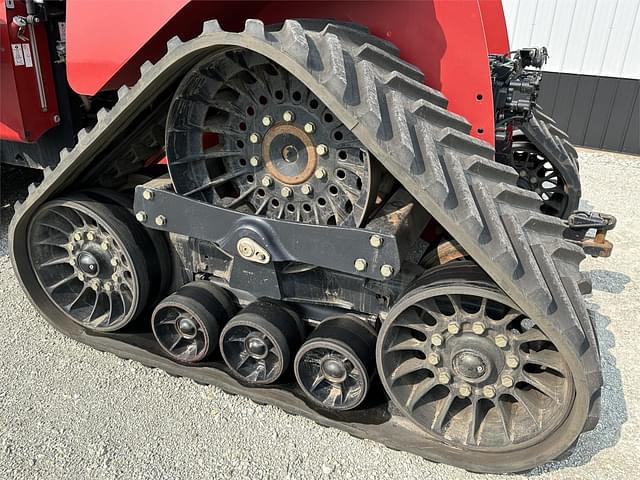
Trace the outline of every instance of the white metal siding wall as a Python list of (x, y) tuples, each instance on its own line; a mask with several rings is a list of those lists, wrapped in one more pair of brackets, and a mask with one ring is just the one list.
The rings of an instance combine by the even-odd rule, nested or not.
[(545, 70), (566, 73), (636, 79), (640, 79), (640, 0), (502, 0), (512, 49), (533, 46), (548, 46), (550, 57)]

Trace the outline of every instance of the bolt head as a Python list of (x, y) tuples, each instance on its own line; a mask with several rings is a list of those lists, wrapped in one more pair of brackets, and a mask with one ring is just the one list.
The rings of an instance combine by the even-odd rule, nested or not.
[(492, 398), (495, 396), (496, 392), (495, 388), (494, 387), (490, 385), (486, 385), (483, 389), (483, 393), (486, 398)]
[(110, 264), (115, 267), (116, 266), (118, 265), (119, 261), (117, 257), (112, 257), (110, 260)]
[(259, 260), (264, 261), (266, 260), (266, 256), (265, 254), (261, 252), (257, 252), (256, 254), (256, 258)]
[(461, 385), (458, 390), (459, 395), (464, 398), (465, 398), (470, 396), (472, 392), (471, 388), (467, 385)]
[(362, 258), (359, 258), (355, 260), (354, 265), (354, 266), (356, 270), (361, 272), (367, 269), (367, 262), (366, 260)]
[(266, 127), (267, 127), (271, 126), (273, 122), (273, 118), (269, 115), (265, 115), (262, 119), (262, 124)]
[(474, 322), (472, 325), (472, 329), (473, 333), (477, 335), (481, 335), (485, 332), (486, 328), (483, 322)]
[(386, 264), (380, 268), (380, 272), (383, 277), (388, 278), (392, 276), (394, 272), (394, 268), (390, 265)]
[(508, 338), (504, 335), (500, 334), (495, 337), (494, 341), (496, 345), (500, 348), (505, 348), (508, 344)]
[(75, 258), (73, 257), (72, 256), (69, 260), (69, 264), (73, 266), (75, 266), (77, 262)]
[(74, 234), (73, 237), (76, 241), (81, 241), (82, 239), (83, 238), (81, 233), (78, 232)]
[(116, 283), (118, 283), (120, 280), (120, 278), (118, 274), (117, 273), (113, 273), (111, 276), (112, 281)]
[(281, 195), (286, 198), (288, 198), (292, 196), (293, 192), (291, 188), (286, 186), (281, 189)]
[(140, 211), (136, 213), (136, 218), (139, 222), (143, 223), (147, 221), (147, 215), (144, 211)]
[(295, 120), (295, 116), (294, 112), (290, 111), (285, 111), (282, 116), (283, 120), (286, 122), (292, 122)]
[(501, 378), (501, 382), (504, 387), (509, 388), (513, 386), (514, 384), (514, 380), (512, 376), (508, 375), (503, 375)]
[(167, 222), (167, 220), (165, 216), (163, 215), (158, 215), (155, 219), (155, 221), (156, 225), (161, 226), (165, 225)]
[(102, 250), (107, 251), (109, 249), (109, 245), (108, 242), (105, 241), (100, 244)]
[(258, 167), (260, 164), (260, 157), (256, 156), (252, 156), (249, 161), (251, 166), (254, 167)]
[(440, 372), (438, 375), (438, 379), (439, 383), (443, 384), (447, 384), (451, 381), (451, 377), (449, 373), (445, 371), (444, 372)]
[(261, 137), (259, 133), (253, 133), (249, 136), (249, 140), (252, 144), (256, 144), (260, 142), (261, 141)]
[(313, 187), (309, 184), (303, 184), (301, 188), (301, 192), (305, 195), (310, 195), (313, 191)]
[(108, 292), (110, 292), (112, 290), (112, 286), (111, 282), (105, 282), (104, 286), (104, 290)]
[(460, 328), (458, 324), (454, 322), (450, 322), (447, 327), (448, 332), (453, 335), (457, 335), (460, 331)]
[(91, 287), (94, 291), (98, 291), (100, 287), (100, 285), (99, 281), (95, 281), (91, 283)]
[(321, 156), (327, 155), (329, 151), (328, 146), (324, 144), (320, 144), (316, 146), (316, 153)]
[(443, 344), (444, 340), (441, 334), (433, 334), (431, 337), (431, 343), (435, 346), (440, 346)]
[(73, 251), (75, 247), (73, 243), (69, 243), (68, 245), (67, 243), (67, 249), (70, 253), (73, 252)]
[(86, 238), (91, 241), (95, 240), (95, 234), (93, 232), (89, 231), (86, 235)]
[(506, 363), (509, 368), (514, 369), (518, 367), (519, 363), (519, 358), (514, 355), (508, 355), (506, 359)]
[(318, 168), (315, 172), (315, 177), (319, 179), (324, 179), (327, 175), (327, 173), (325, 169), (323, 168)]
[(272, 177), (266, 176), (262, 178), (261, 183), (264, 187), (270, 187), (273, 183)]
[(249, 240), (245, 239), (240, 239), (237, 245), (238, 252), (239, 252), (242, 257), (248, 258), (254, 255), (255, 251), (253, 246), (251, 242)]
[(143, 198), (146, 200), (152, 200), (154, 197), (154, 192), (151, 190), (146, 189), (146, 190), (143, 191)]
[(370, 238), (370, 245), (375, 248), (380, 248), (383, 244), (384, 240), (381, 236), (377, 235), (372, 235)]
[(309, 122), (304, 125), (304, 131), (309, 134), (311, 134), (315, 132), (316, 128), (315, 124), (311, 122)]
[(82, 272), (78, 272), (77, 274), (77, 278), (81, 281), (84, 281), (84, 277), (85, 278), (83, 273)]
[(440, 361), (440, 355), (436, 353), (430, 353), (427, 358), (429, 364), (433, 365), (433, 366), (437, 365)]

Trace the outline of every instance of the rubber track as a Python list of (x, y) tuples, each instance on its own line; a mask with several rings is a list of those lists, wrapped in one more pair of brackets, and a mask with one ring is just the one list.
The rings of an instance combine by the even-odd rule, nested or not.
[(560, 163), (564, 163), (570, 166), (575, 170), (579, 170), (578, 161), (578, 153), (570, 142), (567, 133), (557, 127), (554, 120), (548, 116), (538, 107), (536, 107), (531, 118), (519, 127), (526, 136), (547, 158), (551, 158)]
[[(399, 59), (393, 51), (372, 43), (362, 43), (363, 36), (343, 27), (330, 25), (320, 31), (307, 30), (297, 21), (286, 21), (279, 32), (266, 32), (261, 21), (248, 20), (242, 33), (224, 33), (216, 21), (205, 22), (202, 35), (185, 43), (176, 37), (168, 42), (167, 54), (154, 65), (147, 61), (141, 68), (141, 79), (133, 88), (121, 87), (118, 102), (111, 111), (100, 110), (95, 129), (81, 132), (76, 148), (61, 152), (61, 161), (54, 172), (47, 170), (41, 186), (30, 188), (30, 195), (22, 206), (18, 204), (10, 228), (12, 262), (23, 287), (37, 286), (26, 255), (26, 233), (29, 220), (41, 203), (74, 184), (110, 142), (130, 125), (137, 113), (162, 92), (163, 87), (216, 48), (235, 46), (253, 50), (279, 63), (309, 87), (412, 194), (496, 282), (543, 330), (563, 353), (571, 369), (578, 394), (565, 426), (576, 432), (593, 428), (598, 418), (599, 394), (602, 383), (599, 358), (594, 332), (579, 287), (579, 262), (585, 257), (579, 248), (562, 240), (564, 222), (538, 213), (540, 203), (535, 194), (515, 187), (517, 176), (512, 169), (492, 161), (492, 147), (469, 136), (469, 123), (446, 110), (447, 100), (438, 92), (423, 85), (420, 71)], [(139, 348), (92, 337), (61, 325), (58, 313), (44, 302), (36, 288), (24, 288), (32, 301), (54, 326), (82, 341), (126, 357), (192, 377), (202, 376), (150, 353), (145, 357)], [(434, 445), (417, 448), (414, 441), (398, 445), (391, 432), (380, 437), (362, 426), (355, 429), (309, 411), (303, 413), (323, 424), (338, 426), (357, 436), (372, 438), (397, 448), (410, 450), (432, 459), (441, 460)], [(520, 464), (522, 470), (534, 466), (537, 460), (529, 459)], [(458, 463), (467, 468), (480, 468), (466, 463), (463, 454)], [(275, 396), (267, 401), (289, 408)], [(486, 465), (482, 471), (496, 471)]]

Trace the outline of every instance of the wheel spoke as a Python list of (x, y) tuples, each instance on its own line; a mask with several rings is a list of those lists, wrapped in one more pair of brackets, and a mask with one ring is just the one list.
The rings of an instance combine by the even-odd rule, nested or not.
[(412, 350), (423, 351), (426, 343), (413, 338), (410, 338), (393, 345), (386, 350), (386, 353), (395, 352), (399, 351)]
[(450, 390), (449, 394), (438, 402), (433, 420), (431, 427), (435, 432), (441, 433), (447, 416), (456, 397)]
[(47, 289), (51, 294), (55, 291), (60, 287), (77, 278), (76, 274), (74, 273), (70, 275), (47, 287)]
[(411, 373), (428, 368), (423, 360), (416, 358), (411, 358), (406, 360), (400, 364), (393, 370), (389, 376), (392, 384), (401, 378)]
[(438, 384), (434, 378), (428, 378), (416, 384), (407, 399), (405, 405), (409, 411), (413, 411), (418, 401), (424, 397), (427, 394)]

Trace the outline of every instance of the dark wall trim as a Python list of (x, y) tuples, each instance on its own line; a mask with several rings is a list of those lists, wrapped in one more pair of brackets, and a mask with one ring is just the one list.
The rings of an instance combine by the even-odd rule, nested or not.
[(556, 120), (559, 127), (567, 132), (573, 144), (583, 146), (640, 155), (640, 80), (548, 72), (544, 72), (540, 96), (538, 101), (545, 112)]

